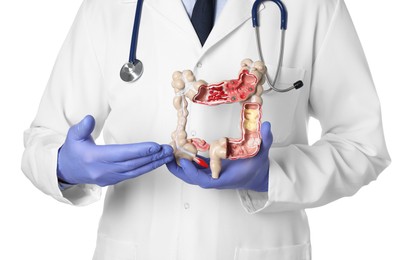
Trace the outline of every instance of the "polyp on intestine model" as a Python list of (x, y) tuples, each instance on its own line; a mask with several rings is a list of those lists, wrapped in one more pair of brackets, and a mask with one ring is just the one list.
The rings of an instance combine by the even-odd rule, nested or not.
[[(192, 160), (203, 167), (208, 168), (207, 163), (197, 156), (198, 151), (209, 151), (210, 161), (210, 166), (213, 178), (218, 178), (221, 170), (221, 159), (230, 159), (232, 160), (250, 158), (256, 155), (260, 149), (261, 139), (260, 129), (262, 112), (261, 108), (262, 102), (263, 85), (265, 81), (266, 68), (264, 63), (260, 61), (253, 62), (251, 59), (246, 59), (241, 62), (241, 68), (239, 74), (238, 79), (226, 80), (216, 84), (209, 84), (202, 80), (197, 80), (191, 70), (181, 71), (177, 71), (173, 73), (173, 77), (172, 85), (175, 91), (175, 96), (173, 100), (173, 104), (178, 113), (178, 121), (176, 130), (172, 134), (174, 153), (178, 163), (181, 158)], [(241, 138), (235, 138), (224, 137), (209, 144), (206, 141), (199, 138), (187, 138), (186, 128), (187, 118), (189, 113), (187, 109), (188, 103), (187, 98), (194, 103), (203, 104), (208, 106), (240, 102), (242, 103), (241, 120)]]

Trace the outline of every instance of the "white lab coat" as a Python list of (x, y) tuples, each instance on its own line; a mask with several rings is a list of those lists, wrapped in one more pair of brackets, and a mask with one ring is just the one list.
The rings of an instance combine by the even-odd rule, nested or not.
[[(284, 0), (289, 12), (284, 63), (281, 72), (280, 83), (291, 83), (301, 79), (305, 85), (302, 89), (282, 94), (273, 92), (264, 97), (263, 120), (271, 122), (274, 140), (270, 153), (269, 191), (265, 193), (243, 190), (223, 190), (205, 189), (187, 184), (175, 177), (164, 167), (134, 179), (109, 187), (98, 233), (94, 260), (158, 260), (306, 260), (310, 259), (310, 243), (308, 223), (304, 209), (323, 205), (344, 196), (352, 195), (375, 178), (390, 162), (383, 136), (380, 107), (365, 57), (343, 0)], [(172, 104), (174, 92), (170, 84), (172, 72), (176, 70), (192, 69), (198, 78), (213, 82), (237, 77), (240, 61), (245, 58), (258, 59), (256, 43), (251, 23), (252, 0), (228, 0), (205, 45), (201, 46), (180, 0), (148, 0), (144, 3), (137, 55), (144, 63), (144, 74), (140, 80), (132, 84), (122, 82), (118, 72), (128, 57), (136, 0), (85, 0), (59, 55), (36, 117), (30, 129), (25, 132), (25, 150), (21, 167), (30, 180), (42, 191), (60, 201), (77, 205), (85, 205), (100, 199), (100, 188), (93, 185), (78, 185), (61, 192), (58, 187), (56, 175), (57, 150), (64, 142), (68, 128), (88, 114), (95, 116), (97, 124), (93, 136), (97, 137), (102, 129), (105, 142), (109, 144), (150, 141), (169, 143), (171, 134), (176, 126), (177, 116)], [(212, 107), (190, 104), (187, 133), (211, 141), (224, 136), (239, 137), (240, 105), (236, 104)], [(272, 2), (265, 2), (260, 9), (261, 34), (264, 58), (271, 75), (275, 74), (279, 34), (279, 10)], [(322, 127), (322, 137), (314, 145), (308, 146), (307, 125), (310, 114), (318, 119)]]

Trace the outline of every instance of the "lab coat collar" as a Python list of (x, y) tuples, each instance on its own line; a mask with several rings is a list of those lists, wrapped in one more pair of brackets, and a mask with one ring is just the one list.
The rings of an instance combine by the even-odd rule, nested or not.
[[(255, 0), (245, 0), (243, 4), (241, 0), (228, 0), (223, 9), (220, 15), (215, 23), (213, 28), (202, 49), (203, 53), (207, 52), (211, 48), (222, 40), (229, 34), (245, 22), (247, 22), (251, 17), (251, 11), (254, 1)], [(261, 4), (259, 11), (265, 8), (264, 4)], [(252, 27), (252, 21), (251, 24)]]
[[(206, 52), (212, 47), (224, 39), (227, 35), (251, 18), (251, 11), (254, 0), (245, 0), (246, 3), (243, 3), (239, 0), (228, 0), (223, 9), (203, 47), (202, 47), (194, 29), (182, 3), (181, 0), (146, 0), (146, 4), (154, 9), (185, 32), (186, 36), (198, 46), (200, 51), (202, 54)], [(260, 10), (265, 9), (264, 4), (262, 4)], [(137, 1), (135, 0), (121, 0), (124, 1)]]
[(172, 23), (181, 29), (185, 34), (188, 39), (201, 46), (197, 35), (193, 27), (189, 17), (181, 0), (148, 0), (143, 3), (145, 3), (156, 11)]

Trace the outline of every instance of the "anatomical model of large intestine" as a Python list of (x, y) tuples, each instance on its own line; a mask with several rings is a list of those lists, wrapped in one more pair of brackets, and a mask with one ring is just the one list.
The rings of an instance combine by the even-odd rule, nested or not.
[[(179, 164), (179, 159), (184, 158), (191, 160), (203, 167), (207, 168), (208, 164), (196, 155), (200, 151), (209, 151), (210, 162), (210, 166), (213, 178), (218, 178), (221, 170), (221, 159), (229, 159), (233, 160), (249, 158), (254, 156), (259, 152), (261, 141), (260, 129), (262, 112), (261, 108), (262, 102), (263, 85), (265, 80), (266, 67), (263, 62), (259, 61), (254, 62), (250, 59), (246, 59), (241, 62), (241, 68), (237, 79), (225, 80), (216, 84), (209, 84), (202, 80), (196, 80), (192, 71), (189, 70), (173, 72), (173, 78), (172, 85), (175, 91), (175, 96), (173, 100), (173, 105), (177, 111), (178, 119), (177, 128), (172, 134), (174, 153), (177, 161)], [(189, 113), (187, 109), (188, 104), (187, 98), (195, 103), (211, 106), (238, 102), (242, 102), (241, 121), (241, 138), (232, 138), (224, 137), (209, 144), (206, 141), (199, 138), (187, 138), (186, 128), (187, 118)]]

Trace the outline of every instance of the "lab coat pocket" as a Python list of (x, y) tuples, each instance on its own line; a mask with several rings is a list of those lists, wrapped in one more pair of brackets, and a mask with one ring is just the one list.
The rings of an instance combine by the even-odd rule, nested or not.
[(304, 244), (289, 246), (270, 248), (259, 249), (245, 248), (237, 248), (235, 254), (234, 260), (311, 260), (311, 248), (309, 243)]
[(138, 249), (137, 245), (133, 242), (129, 241), (123, 241), (114, 239), (108, 236), (103, 234), (99, 234), (97, 239), (97, 243), (94, 255), (92, 260), (137, 260), (137, 253)]
[[(296, 90), (294, 89), (288, 92), (282, 93), (273, 91), (263, 94), (263, 121), (269, 121), (272, 123), (272, 127), (274, 139), (274, 143), (281, 144), (288, 144), (290, 135), (294, 130), (294, 121), (296, 117), (296, 111), (300, 97), (305, 100), (303, 94), (306, 93), (304, 88), (309, 87), (305, 85), (300, 89)], [(280, 74), (275, 87), (283, 89), (290, 87), (296, 82), (300, 80), (305, 82), (305, 78), (306, 70), (302, 68), (297, 68), (281, 67)], [(267, 64), (270, 80), (275, 77), (275, 67)], [(264, 90), (269, 88), (267, 81), (264, 85)]]

